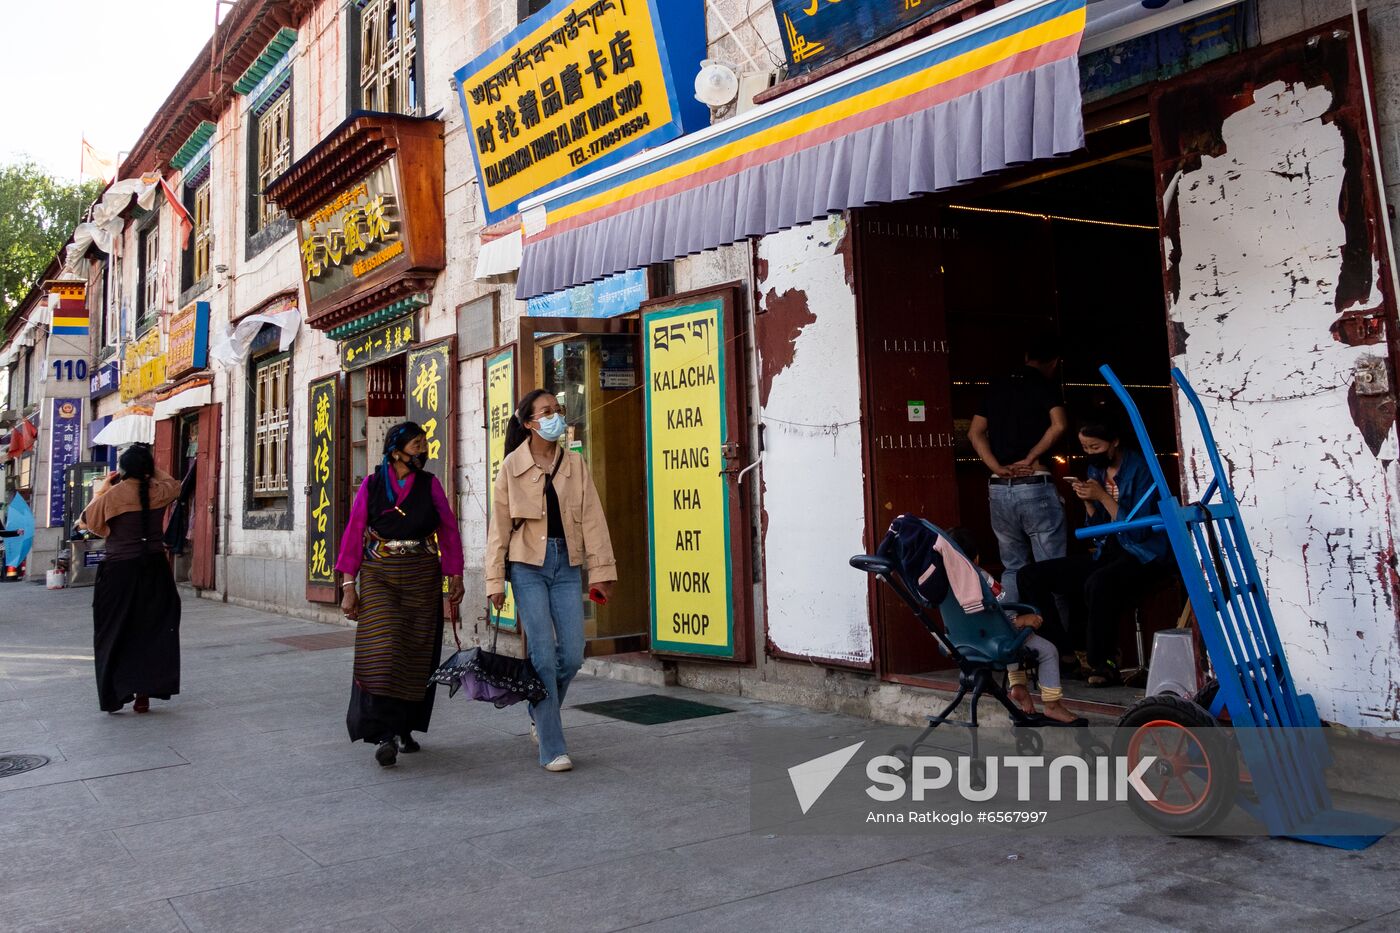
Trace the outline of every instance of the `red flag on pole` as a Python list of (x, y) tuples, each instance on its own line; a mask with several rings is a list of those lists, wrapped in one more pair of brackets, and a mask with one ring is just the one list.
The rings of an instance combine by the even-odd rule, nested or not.
[(182, 251), (188, 248), (190, 236), (193, 230), (193, 221), (189, 212), (174, 192), (166, 180), (162, 177), (159, 183), (174, 213), (179, 224), (180, 234), (180, 246)]

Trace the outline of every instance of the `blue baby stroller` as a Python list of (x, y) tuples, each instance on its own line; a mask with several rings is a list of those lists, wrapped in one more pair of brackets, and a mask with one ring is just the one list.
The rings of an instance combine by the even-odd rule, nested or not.
[[(942, 653), (958, 665), (959, 687), (953, 699), (938, 715), (928, 717), (928, 728), (908, 747), (891, 751), (897, 757), (908, 757), (945, 721), (968, 728), (972, 739), (972, 758), (978, 760), (978, 704), (984, 695), (991, 696), (1007, 711), (1015, 731), (1018, 754), (1039, 754), (1044, 744), (1033, 729), (1045, 726), (1087, 726), (1085, 719), (1064, 723), (1039, 714), (1027, 714), (1008, 696), (1006, 673), (1009, 666), (1035, 667), (1035, 654), (1024, 646), (1033, 630), (1016, 628), (1007, 620), (1006, 612), (1039, 614), (1035, 606), (997, 601), (985, 580), (981, 580), (982, 606), (975, 611), (966, 610), (949, 584), (948, 559), (972, 563), (943, 530), (924, 519), (903, 515), (895, 519), (874, 555), (856, 555), (849, 560), (852, 566), (885, 582), (912, 611), (936, 641)], [(965, 721), (948, 718), (971, 695), (969, 718)]]

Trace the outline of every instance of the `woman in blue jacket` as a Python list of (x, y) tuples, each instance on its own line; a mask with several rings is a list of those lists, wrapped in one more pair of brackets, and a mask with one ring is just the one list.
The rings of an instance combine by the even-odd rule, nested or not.
[[(1064, 595), (1073, 618), (1067, 620), (1071, 637), (1082, 631), (1089, 667), (1089, 686), (1108, 686), (1120, 682), (1114, 664), (1120, 617), (1147, 584), (1169, 570), (1169, 544), (1162, 531), (1145, 529), (1115, 534), (1099, 540), (1093, 554), (1078, 554), (1034, 564), (1022, 571), (1021, 600), (1039, 607), (1048, 620), (1057, 612), (1052, 594)], [(1117, 427), (1099, 420), (1082, 425), (1078, 436), (1088, 463), (1086, 479), (1071, 481), (1074, 494), (1086, 504), (1086, 525), (1092, 526), (1123, 519), (1154, 486), (1147, 463), (1141, 452), (1125, 447)], [(1154, 497), (1137, 510), (1134, 519), (1157, 514), (1157, 504)]]

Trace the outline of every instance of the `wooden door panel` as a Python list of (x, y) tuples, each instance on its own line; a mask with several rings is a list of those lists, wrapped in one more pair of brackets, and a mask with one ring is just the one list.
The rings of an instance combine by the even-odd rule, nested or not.
[(172, 418), (167, 418), (156, 421), (155, 442), (152, 449), (156, 468), (172, 475), (175, 473), (174, 450), (176, 420)]
[(199, 444), (196, 456), (196, 472), (194, 496), (191, 506), (194, 525), (191, 583), (197, 588), (212, 589), (215, 584), (215, 557), (217, 549), (218, 512), (220, 420), (221, 405), (212, 404), (200, 409), (198, 431)]
[[(943, 290), (943, 240), (949, 235), (933, 205), (917, 201), (860, 211), (857, 217), (860, 300), (865, 357), (867, 437), (873, 497), (869, 533), (872, 547), (882, 537), (891, 520), (901, 514), (915, 514), (947, 528), (959, 522), (947, 332)], [(926, 629), (889, 590), (878, 586), (875, 601), (883, 672), (916, 673), (947, 665)]]

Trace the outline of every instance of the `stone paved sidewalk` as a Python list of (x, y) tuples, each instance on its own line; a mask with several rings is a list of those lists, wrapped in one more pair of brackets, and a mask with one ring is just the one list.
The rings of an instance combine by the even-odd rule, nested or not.
[[(568, 708), (564, 717), (577, 770), (554, 776), (536, 767), (523, 709), (502, 710), (441, 695), (422, 753), (381, 770), (367, 746), (348, 743), (343, 724), (351, 656), (341, 630), (187, 598), (183, 628), (183, 695), (144, 716), (99, 713), (91, 664), (90, 589), (49, 592), (30, 584), (0, 584), (0, 752), (36, 752), (54, 759), (46, 768), (0, 780), (0, 927), (5, 930), (258, 931), (726, 930), (805, 931), (984, 929), (1400, 929), (1400, 841), (1391, 838), (1360, 854), (1263, 839), (1130, 839), (775, 838), (749, 833), (745, 729), (754, 723), (850, 726), (842, 717), (683, 690), (666, 691), (733, 708), (733, 714), (654, 726), (631, 725)], [(655, 690), (581, 676), (570, 695), (570, 705)], [(319, 635), (301, 646), (276, 639)]]

